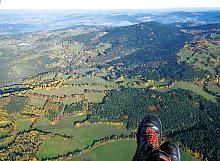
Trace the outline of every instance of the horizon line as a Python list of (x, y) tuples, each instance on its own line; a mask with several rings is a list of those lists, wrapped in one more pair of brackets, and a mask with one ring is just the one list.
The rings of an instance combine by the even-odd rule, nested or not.
[(210, 10), (214, 9), (216, 10), (220, 10), (220, 7), (181, 7), (165, 8), (148, 8), (150, 9), (146, 8), (147, 9), (133, 8), (129, 9), (128, 7), (128, 9), (124, 8), (120, 9), (119, 8), (113, 9), (115, 8), (111, 9), (98, 9), (100, 8), (95, 9), (87, 8), (89, 9), (84, 8), (86, 9), (63, 9), (59, 8), (55, 9), (57, 8), (51, 9), (39, 9), (41, 8), (37, 9), (38, 8), (30, 9), (32, 8), (28, 9), (29, 8), (25, 9), (20, 9), (22, 8), (15, 9), (11, 8), (13, 9), (6, 8), (8, 9), (3, 8), (3, 10), (0, 5), (0, 11), (5, 10), (15, 10), (20, 11), (24, 10), (31, 11), (31, 10), (36, 11), (54, 11), (52, 10), (60, 11), (58, 10), (63, 11), (67, 10), (70, 11), (83, 11), (88, 10), (95, 11), (99, 10), (97, 11), (116, 11), (123, 10), (121, 11), (132, 10), (144, 10), (142, 11), (147, 10)]

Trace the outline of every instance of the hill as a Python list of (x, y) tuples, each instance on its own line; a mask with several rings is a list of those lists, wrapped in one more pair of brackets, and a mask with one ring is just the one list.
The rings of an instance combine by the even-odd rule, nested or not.
[[(92, 27), (66, 28), (49, 31), (8, 36), (0, 38), (0, 61), (2, 65), (0, 69), (0, 78), (1, 82), (0, 91), (0, 154), (3, 160), (57, 160), (68, 159), (80, 154), (79, 159), (87, 159), (83, 157), (88, 154), (88, 158), (97, 159), (96, 153), (100, 155), (109, 149), (105, 144), (114, 140), (119, 146), (120, 139), (128, 140), (135, 137), (137, 127), (142, 119), (149, 114), (156, 114), (161, 118), (163, 125), (163, 140), (171, 139), (179, 144), (186, 157), (190, 158), (194, 156), (199, 159), (217, 160), (217, 152), (219, 144), (215, 142), (219, 135), (219, 109), (220, 83), (219, 52), (220, 48), (219, 37), (219, 25), (215, 24), (182, 27), (175, 24), (163, 24), (152, 21), (133, 25), (117, 27)], [(126, 153), (132, 151), (134, 143), (128, 143), (129, 149), (124, 149), (124, 154), (115, 158), (118, 159)], [(189, 17), (195, 14), (181, 12), (173, 14), (177, 16)], [(115, 153), (118, 149), (113, 142), (115, 149), (110, 152)], [(119, 16), (119, 19), (126, 18), (126, 16)], [(128, 159), (133, 156), (129, 155)]]

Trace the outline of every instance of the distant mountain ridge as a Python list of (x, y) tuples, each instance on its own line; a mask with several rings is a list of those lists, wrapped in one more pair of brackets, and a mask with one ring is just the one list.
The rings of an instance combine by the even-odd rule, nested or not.
[[(16, 31), (20, 33), (28, 32), (45, 31), (78, 26), (84, 25), (87, 26), (112, 26), (110, 27), (119, 26), (126, 26), (150, 21), (154, 21), (167, 24), (194, 25), (201, 24), (216, 23), (220, 23), (220, 13), (218, 10), (214, 11), (159, 11), (137, 10), (130, 10), (126, 11), (90, 11), (79, 12), (73, 11), (61, 11), (58, 13), (54, 11), (41, 11), (43, 12), (38, 11), (34, 12), (35, 11), (11, 11), (11, 13), (7, 13), (6, 11), (0, 11), (0, 20), (2, 24), (6, 24), (12, 27), (17, 24), (20, 29)], [(14, 33), (13, 31), (6, 28), (1, 28), (1, 24), (0, 27), (2, 31)], [(19, 25), (23, 23), (23, 27)]]

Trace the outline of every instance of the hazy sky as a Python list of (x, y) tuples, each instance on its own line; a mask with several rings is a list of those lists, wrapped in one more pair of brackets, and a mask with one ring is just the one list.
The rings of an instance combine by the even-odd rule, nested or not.
[(154, 9), (175, 8), (190, 8), (211, 7), (220, 7), (220, 0), (1, 0), (1, 4), (0, 8), (3, 9)]

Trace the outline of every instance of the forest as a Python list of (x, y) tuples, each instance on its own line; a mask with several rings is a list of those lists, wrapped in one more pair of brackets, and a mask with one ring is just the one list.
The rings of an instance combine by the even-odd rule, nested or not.
[[(90, 120), (93, 121), (107, 120), (114, 121), (124, 122), (128, 128), (137, 128), (141, 120), (147, 115), (151, 113), (159, 116), (162, 122), (163, 128), (163, 134), (165, 135), (166, 139), (170, 139), (180, 143), (182, 145), (191, 149), (195, 152), (201, 152), (204, 158), (208, 157), (207, 158), (211, 160), (218, 160), (217, 152), (219, 143), (217, 143), (219, 139), (219, 124), (220, 126), (219, 118), (220, 112), (219, 101), (218, 99), (218, 103), (213, 103), (204, 99), (203, 97), (199, 96), (188, 91), (181, 90), (177, 90), (170, 92), (165, 93), (157, 92), (146, 89), (145, 90), (139, 89), (123, 89), (123, 90), (115, 92), (106, 97), (103, 104), (94, 104), (90, 109), (91, 113)], [(96, 115), (101, 116), (97, 119)]]

